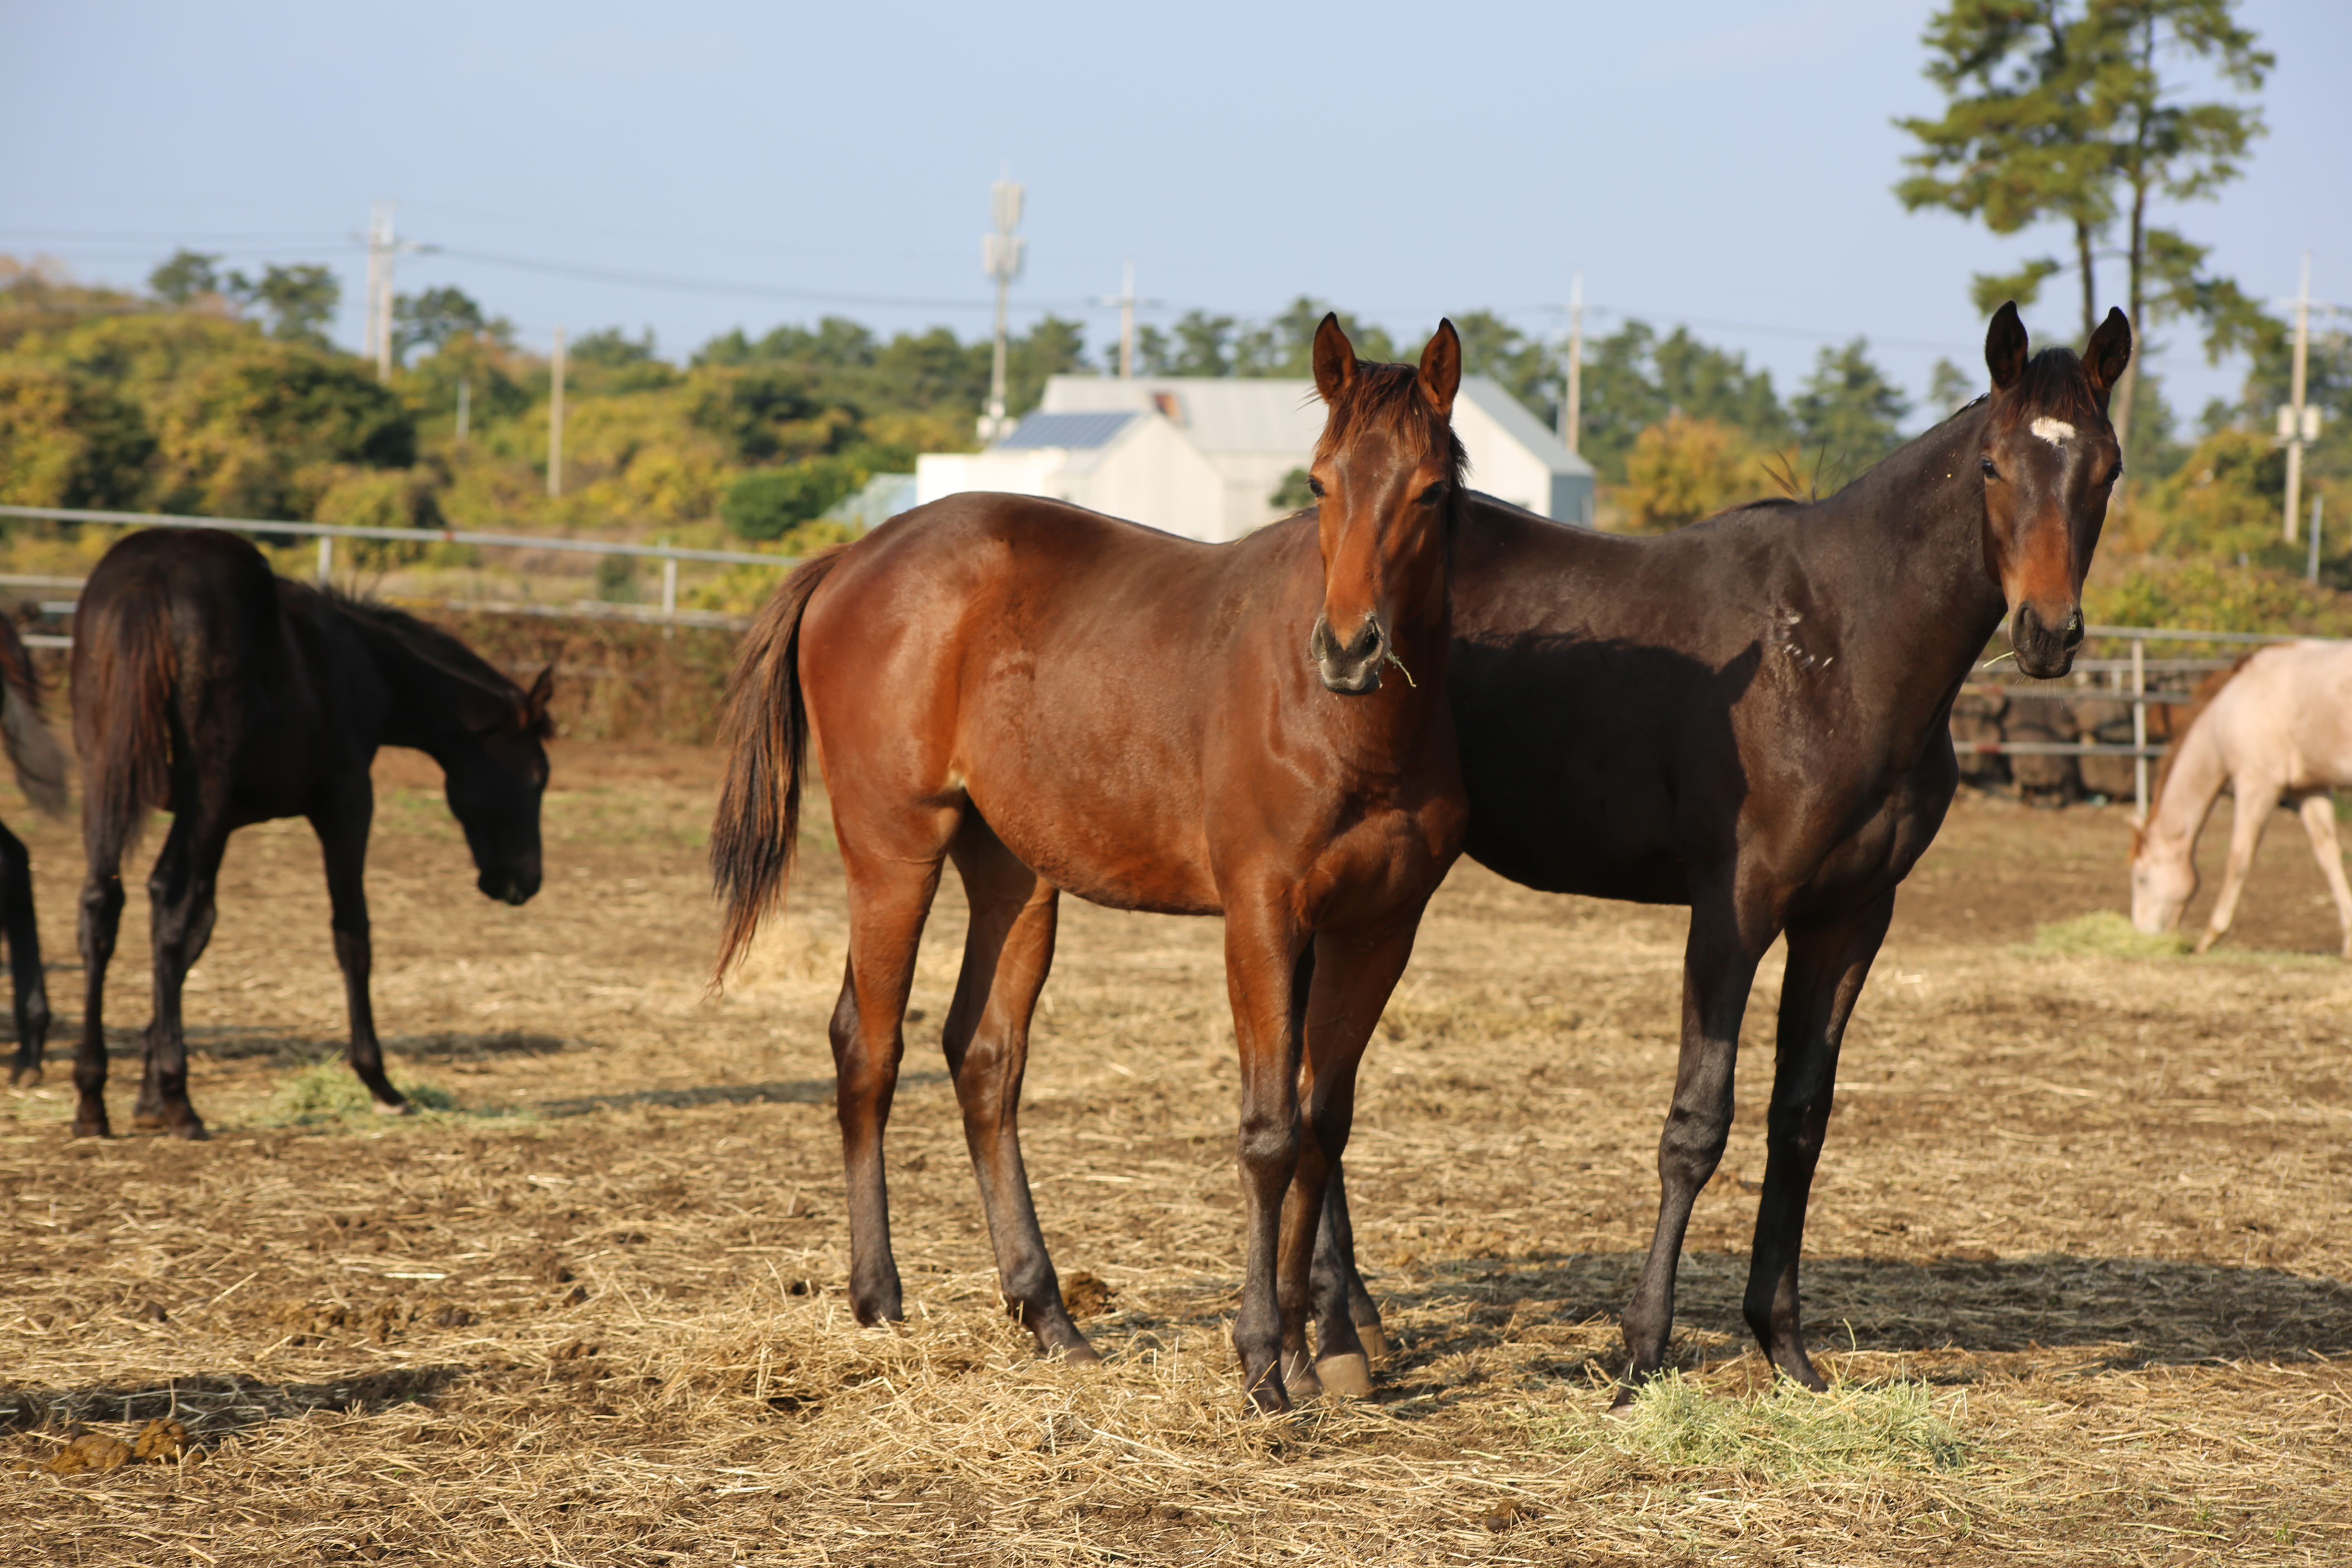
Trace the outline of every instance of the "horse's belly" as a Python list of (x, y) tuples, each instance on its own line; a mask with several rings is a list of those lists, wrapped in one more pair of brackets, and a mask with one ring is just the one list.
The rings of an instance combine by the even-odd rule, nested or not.
[(1107, 907), (1161, 913), (1215, 914), (1221, 908), (1209, 862), (1199, 810), (1183, 811), (1179, 803), (1107, 787), (1099, 778), (982, 775), (969, 779), (966, 790), (983, 820), (1013, 854), (1053, 886)]

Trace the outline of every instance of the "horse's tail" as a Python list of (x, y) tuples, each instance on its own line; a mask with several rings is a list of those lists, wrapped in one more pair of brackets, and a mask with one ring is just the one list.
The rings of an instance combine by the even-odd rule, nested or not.
[(51, 816), (62, 816), (68, 803), (67, 754), (42, 719), (42, 687), (26, 647), (12, 623), (0, 616), (0, 746), (5, 748), (21, 788), (36, 808)]
[(85, 839), (93, 875), (109, 874), (137, 842), (149, 809), (169, 805), (172, 756), (170, 708), (178, 673), (175, 651), (163, 607), (147, 595), (106, 595), (93, 600), (87, 593), (76, 617), (72, 674), (76, 746), (83, 761)]
[(798, 670), (799, 627), (810, 598), (838, 563), (843, 546), (814, 555), (793, 572), (769, 603), (744, 640), (730, 681), (723, 730), (731, 753), (710, 840), (714, 886), (723, 906), (722, 931), (712, 982), (719, 984), (739, 962), (762, 919), (781, 903), (796, 842), (807, 744), (806, 713)]
[(2209, 675), (2194, 690), (2189, 704), (2166, 715), (2170, 742), (2159, 761), (2151, 783), (2147, 811), (2147, 819), (2153, 821), (2165, 787), (2186, 741), (2198, 721), (2229, 683), (2244, 670), (2250, 662), (2268, 649), (2258, 648), (2238, 658), (2226, 668)]

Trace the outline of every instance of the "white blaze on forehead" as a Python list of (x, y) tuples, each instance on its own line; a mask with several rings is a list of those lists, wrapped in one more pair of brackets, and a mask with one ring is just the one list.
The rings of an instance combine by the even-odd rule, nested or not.
[(2069, 423), (2048, 416), (2036, 417), (2030, 427), (2032, 434), (2053, 445), (2062, 445), (2077, 434), (2075, 427)]

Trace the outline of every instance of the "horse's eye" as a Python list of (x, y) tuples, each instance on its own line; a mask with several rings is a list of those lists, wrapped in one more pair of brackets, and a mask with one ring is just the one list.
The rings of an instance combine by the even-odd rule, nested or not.
[(2102, 482), (2104, 486), (2111, 487), (2121, 479), (2124, 471), (2123, 466), (2120, 462), (2112, 469)]
[(1325, 487), (1322, 481), (1310, 476), (1307, 484), (1308, 491), (1318, 501), (1325, 497)]
[(1417, 499), (1419, 503), (1425, 506), (1437, 504), (1443, 501), (1448, 493), (1449, 488), (1445, 482), (1442, 481), (1433, 484), (1423, 491)]
[(1998, 479), (2001, 476), (1990, 457), (1980, 458), (1980, 469), (1985, 476), (1991, 479)]

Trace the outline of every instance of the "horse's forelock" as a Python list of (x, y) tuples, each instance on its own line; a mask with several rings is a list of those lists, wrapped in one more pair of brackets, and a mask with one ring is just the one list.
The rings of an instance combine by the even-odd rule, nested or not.
[(1467, 468), (1466, 453), (1447, 420), (1420, 393), (1418, 370), (1412, 365), (1359, 362), (1356, 374), (1339, 397), (1331, 404), (1325, 429), (1316, 447), (1317, 459), (1326, 458), (1352, 439), (1381, 437), (1437, 454), (1458, 489)]
[(2003, 413), (2008, 424), (2024, 425), (2038, 417), (2048, 416), (2075, 425), (2106, 420), (2080, 357), (2070, 348), (2054, 345), (2032, 355), (2021, 380), (2006, 400)]

